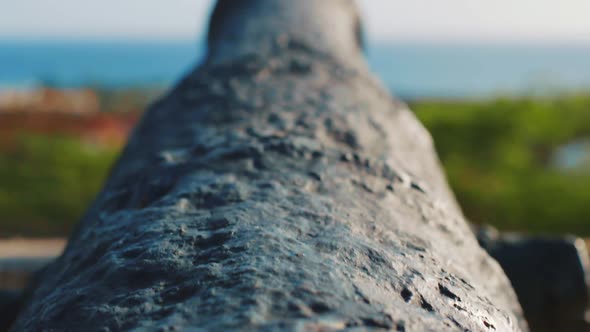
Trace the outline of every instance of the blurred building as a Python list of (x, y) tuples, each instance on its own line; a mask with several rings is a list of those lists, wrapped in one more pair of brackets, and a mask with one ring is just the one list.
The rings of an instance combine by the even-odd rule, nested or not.
[(26, 90), (10, 89), (0, 91), (0, 113), (56, 113), (79, 114), (88, 114), (100, 112), (100, 101), (98, 95), (92, 89), (56, 89), (43, 87), (42, 88)]

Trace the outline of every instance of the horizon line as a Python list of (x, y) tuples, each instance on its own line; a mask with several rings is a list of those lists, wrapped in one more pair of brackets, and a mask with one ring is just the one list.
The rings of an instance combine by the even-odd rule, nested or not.
[[(422, 37), (412, 38), (397, 38), (367, 37), (367, 42), (371, 44), (430, 45), (450, 46), (457, 45), (469, 45), (484, 46), (489, 45), (540, 46), (567, 46), (586, 47), (590, 48), (590, 40), (578, 39), (551, 39), (529, 38), (483, 38), (479, 39), (473, 38), (441, 37), (426, 38)], [(178, 36), (149, 36), (129, 35), (125, 36), (105, 35), (101, 36), (99, 35), (61, 36), (57, 35), (45, 36), (23, 35), (0, 35), (0, 42), (12, 42), (16, 43), (23, 42), (45, 42), (50, 43), (61, 42), (84, 43), (88, 42), (107, 43), (168, 43), (175, 44), (179, 43), (186, 44), (190, 43), (196, 46), (206, 43), (206, 37), (202, 35), (198, 37)]]

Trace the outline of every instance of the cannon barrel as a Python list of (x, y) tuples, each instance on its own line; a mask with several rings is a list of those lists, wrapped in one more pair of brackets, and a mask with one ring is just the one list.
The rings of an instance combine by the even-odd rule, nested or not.
[(290, 330), (515, 331), (528, 330), (515, 294), (501, 267), (480, 246), (457, 205), (439, 165), (431, 137), (404, 104), (392, 98), (364, 63), (358, 10), (351, 0), (219, 0), (210, 27), (208, 58), (185, 76), (170, 93), (148, 109), (98, 197), (80, 222), (62, 256), (43, 270), (31, 285), (13, 331), (60, 330), (103, 331), (135, 330)]

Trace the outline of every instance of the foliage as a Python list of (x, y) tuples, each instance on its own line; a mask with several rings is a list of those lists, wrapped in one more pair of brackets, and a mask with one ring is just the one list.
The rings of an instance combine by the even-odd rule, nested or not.
[(569, 171), (557, 169), (552, 163), (554, 152), (560, 146), (578, 139), (590, 137), (590, 97), (584, 94), (550, 98), (499, 99), (484, 101), (423, 101), (413, 103), (412, 107), (418, 116), (433, 135), (438, 152), (445, 167), (451, 184), (468, 218), (475, 222), (492, 224), (506, 230), (518, 230), (539, 233), (573, 233), (590, 235), (590, 170)]
[(54, 136), (22, 134), (11, 146), (0, 151), (0, 235), (47, 236), (64, 235), (69, 233), (74, 224), (80, 217), (100, 188), (108, 170), (119, 149), (102, 147), (83, 142), (76, 138)]

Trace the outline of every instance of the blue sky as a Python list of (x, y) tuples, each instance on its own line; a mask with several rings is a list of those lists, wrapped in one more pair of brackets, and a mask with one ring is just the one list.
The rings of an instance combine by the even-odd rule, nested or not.
[[(482, 42), (510, 41), (553, 42), (590, 44), (590, 0), (360, 0), (370, 38), (377, 40), (406, 41), (473, 41)], [(80, 0), (0, 0), (0, 38), (26, 38), (41, 39), (45, 38), (104, 39), (163, 39), (186, 40), (195, 39), (202, 34), (212, 0), (102, 0), (98, 1)]]

